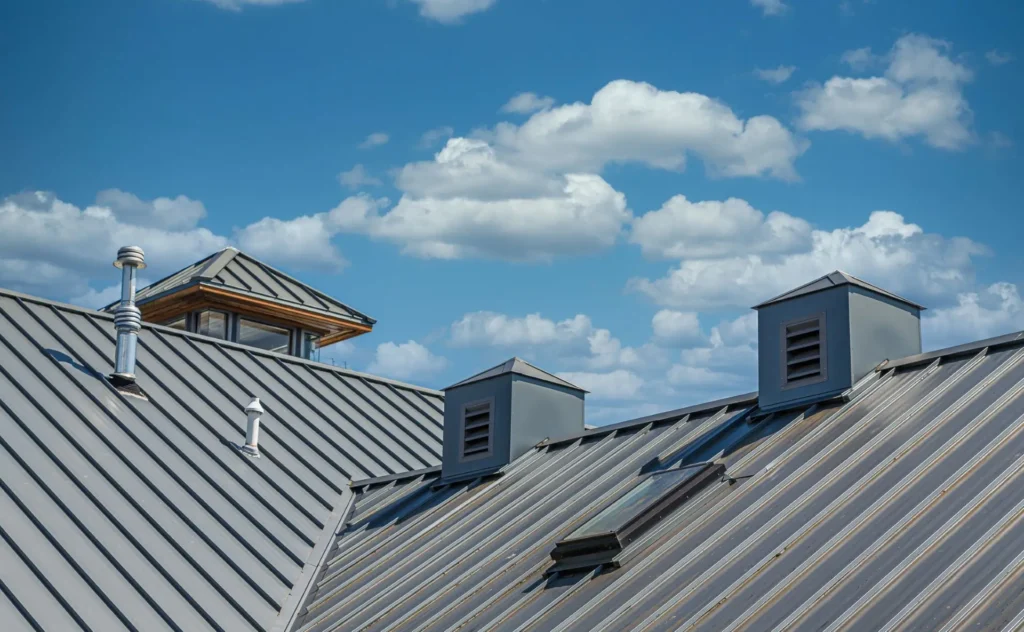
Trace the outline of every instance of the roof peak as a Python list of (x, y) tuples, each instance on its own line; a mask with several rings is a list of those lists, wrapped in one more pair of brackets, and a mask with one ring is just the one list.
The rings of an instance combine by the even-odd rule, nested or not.
[(586, 390), (538, 367), (517, 356), (513, 356), (509, 359), (459, 382), (447, 387), (441, 390), (446, 390), (512, 373), (520, 375), (586, 393)]
[(763, 307), (806, 295), (844, 285), (853, 285), (921, 310), (927, 309), (923, 306), (841, 270), (837, 269), (815, 279), (754, 306), (753, 309), (759, 309)]

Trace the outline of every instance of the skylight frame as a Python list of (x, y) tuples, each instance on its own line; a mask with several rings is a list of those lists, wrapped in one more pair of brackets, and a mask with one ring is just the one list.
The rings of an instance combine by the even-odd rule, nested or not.
[[(556, 564), (548, 569), (547, 573), (591, 568), (603, 564), (611, 563), (615, 565), (615, 558), (635, 541), (708, 485), (723, 478), (726, 468), (722, 463), (707, 462), (653, 472), (640, 477), (633, 486), (606, 504), (570, 533), (557, 542), (550, 555)], [(656, 495), (625, 511), (620, 520), (614, 517), (615, 512), (623, 511), (622, 506), (632, 495), (646, 493), (644, 487), (664, 476), (679, 477), (677, 481), (671, 483)], [(612, 523), (607, 529), (590, 533), (586, 532), (588, 526), (603, 519), (612, 518)]]

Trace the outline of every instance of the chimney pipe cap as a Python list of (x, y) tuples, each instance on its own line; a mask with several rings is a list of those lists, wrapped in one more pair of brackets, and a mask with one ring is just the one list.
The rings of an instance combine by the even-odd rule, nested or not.
[(128, 246), (118, 249), (117, 260), (112, 264), (117, 268), (121, 268), (125, 265), (131, 265), (138, 269), (142, 269), (146, 267), (144, 257), (144, 252), (142, 248), (137, 246)]
[(244, 412), (248, 413), (253, 412), (260, 414), (264, 414), (264, 410), (260, 402), (258, 397), (253, 397), (251, 402), (245, 407)]

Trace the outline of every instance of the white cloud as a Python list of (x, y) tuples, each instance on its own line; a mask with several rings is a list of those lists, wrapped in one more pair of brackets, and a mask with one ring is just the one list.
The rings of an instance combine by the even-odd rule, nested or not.
[(504, 112), (527, 114), (547, 109), (554, 105), (555, 101), (552, 97), (542, 97), (532, 92), (524, 92), (516, 95), (509, 100), (500, 110)]
[(639, 162), (655, 168), (679, 170), (684, 169), (688, 154), (700, 156), (709, 172), (719, 176), (768, 176), (789, 180), (797, 178), (793, 162), (807, 147), (806, 142), (797, 138), (775, 118), (761, 115), (742, 120), (727, 106), (702, 94), (660, 90), (651, 84), (616, 79), (595, 93), (589, 104), (579, 102), (555, 107), (533, 114), (524, 124), (501, 123), (492, 130), (479, 133), (510, 163), (528, 165), (548, 171), (596, 172), (609, 163)]
[(360, 230), (372, 236), (401, 244), (405, 253), (428, 258), (453, 259), (475, 257), (522, 261), (548, 261), (558, 256), (590, 253), (613, 246), (632, 215), (626, 207), (625, 198), (599, 176), (590, 174), (567, 174), (563, 176), (548, 176), (503, 162), (486, 143), (460, 138), (451, 139), (433, 161), (409, 164), (399, 172), (396, 184), (407, 193), (386, 214), (367, 216)]
[(358, 146), (361, 149), (367, 149), (381, 146), (388, 143), (390, 139), (389, 134), (382, 132), (376, 132), (368, 135), (364, 141)]
[(647, 344), (640, 347), (626, 346), (607, 329), (595, 327), (589, 317), (581, 314), (557, 322), (543, 317), (538, 313), (517, 317), (486, 311), (467, 313), (450, 327), (451, 343), (461, 346), (486, 346), (519, 349), (527, 348), (543, 352), (558, 359), (561, 363), (584, 368), (591, 371), (606, 370), (617, 367), (631, 368), (657, 366), (664, 362), (664, 352), (655, 345)]
[(55, 297), (80, 296), (87, 292), (89, 279), (116, 279), (111, 263), (122, 245), (139, 245), (145, 250), (149, 274), (156, 279), (228, 245), (228, 239), (192, 225), (193, 219), (175, 219), (167, 216), (168, 208), (183, 208), (197, 217), (196, 208), (203, 206), (182, 196), (133, 204), (139, 198), (118, 192), (118, 202), (126, 202), (116, 211), (109, 206), (93, 205), (83, 209), (58, 199), (52, 193), (31, 192), (0, 199), (0, 285)]
[(785, 82), (792, 76), (796, 69), (796, 66), (789, 66), (782, 65), (771, 69), (756, 69), (755, 74), (760, 79), (775, 84), (780, 84)]
[(108, 189), (97, 193), (95, 206), (109, 208), (118, 221), (139, 226), (173, 230), (191, 229), (206, 216), (206, 210), (202, 202), (180, 195), (174, 198), (161, 197), (145, 201), (133, 194), (116, 189)]
[(453, 136), (455, 130), (450, 126), (441, 126), (424, 132), (417, 146), (423, 149), (434, 147), (439, 141), (445, 141)]
[(930, 349), (940, 348), (1024, 330), (1024, 302), (1021, 298), (1017, 286), (1011, 283), (1002, 282), (991, 285), (980, 292), (970, 292), (959, 294), (956, 306), (926, 311), (922, 323), (922, 334), (925, 346)]
[(948, 238), (924, 232), (920, 226), (906, 222), (902, 216), (891, 211), (874, 211), (864, 225), (827, 231), (812, 230), (809, 244), (805, 249), (780, 255), (757, 254), (757, 239), (748, 243), (738, 240), (734, 250), (720, 249), (717, 258), (705, 257), (685, 258), (664, 277), (656, 280), (636, 278), (630, 280), (629, 288), (647, 295), (658, 304), (681, 309), (711, 309), (727, 307), (746, 307), (837, 269), (844, 270), (897, 293), (944, 299), (954, 292), (968, 288), (973, 281), (973, 257), (988, 253), (985, 248), (966, 238)]
[(683, 312), (664, 309), (657, 312), (652, 319), (652, 328), (655, 339), (661, 344), (675, 346), (695, 343), (703, 339), (703, 333), (701, 329), (698, 314), (694, 312)]
[(261, 6), (268, 7), (303, 2), (306, 0), (205, 0), (220, 8), (235, 11), (241, 10), (244, 6)]
[(368, 186), (378, 186), (381, 184), (380, 180), (370, 175), (362, 164), (356, 164), (352, 169), (339, 173), (338, 178), (340, 183), (344, 186), (350, 189), (356, 189)]
[(644, 383), (643, 378), (630, 371), (620, 369), (604, 373), (590, 372), (563, 372), (556, 375), (590, 392), (588, 397), (595, 399), (620, 400), (638, 398)]
[(534, 346), (573, 342), (586, 337), (592, 331), (592, 324), (587, 316), (579, 314), (572, 318), (557, 322), (543, 317), (538, 313), (530, 314), (523, 317), (512, 317), (499, 313), (483, 311), (465, 314), (462, 318), (451, 325), (451, 339), (454, 344), (467, 346), (478, 345), (507, 347)]
[(862, 72), (866, 70), (879, 61), (879, 57), (873, 54), (870, 47), (864, 47), (859, 49), (849, 50), (843, 53), (841, 60), (848, 65), (855, 71)]
[(948, 56), (950, 45), (946, 42), (919, 35), (907, 35), (897, 41), (889, 56), (889, 64), (884, 77), (856, 78), (834, 76), (823, 85), (812, 85), (796, 95), (800, 111), (799, 126), (806, 130), (842, 130), (859, 133), (867, 138), (880, 138), (895, 142), (909, 137), (920, 136), (931, 146), (950, 150), (962, 148), (974, 138), (970, 130), (972, 114), (963, 92), (963, 85), (972, 79), (971, 71)]
[(778, 211), (771, 212), (767, 217), (742, 199), (732, 198), (722, 201), (706, 201), (692, 202), (682, 195), (676, 195), (664, 203), (661, 208), (649, 212), (634, 220), (630, 237), (631, 242), (639, 245), (645, 256), (675, 258), (706, 258), (727, 256), (741, 252), (754, 254), (785, 253), (806, 249), (811, 243), (811, 226), (806, 221)]
[(762, 10), (765, 16), (781, 15), (790, 8), (781, 0), (751, 0), (752, 5)]
[(337, 271), (345, 267), (348, 263), (331, 241), (336, 234), (362, 226), (368, 217), (375, 214), (379, 208), (387, 204), (387, 199), (376, 199), (363, 195), (357, 195), (346, 199), (331, 211), (289, 219), (266, 217), (238, 231), (236, 238), (242, 250), (257, 257), (263, 257), (281, 263), (310, 267), (319, 267)]
[(410, 0), (419, 6), (420, 14), (424, 17), (446, 24), (457, 24), (466, 16), (485, 11), (495, 5), (498, 0)]
[(405, 343), (397, 344), (389, 342), (378, 345), (375, 358), (366, 371), (370, 373), (382, 375), (399, 379), (422, 379), (437, 373), (444, 369), (447, 365), (447, 360), (430, 352), (425, 346), (411, 340)]
[(1013, 61), (1014, 57), (1011, 53), (994, 49), (986, 52), (985, 56), (988, 62), (995, 66), (1000, 66)]

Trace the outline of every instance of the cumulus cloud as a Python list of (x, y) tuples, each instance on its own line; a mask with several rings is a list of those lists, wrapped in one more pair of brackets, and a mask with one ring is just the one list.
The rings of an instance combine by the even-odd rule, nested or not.
[(697, 155), (703, 162), (707, 171), (718, 176), (770, 176), (791, 181), (797, 177), (793, 162), (807, 147), (806, 142), (796, 137), (774, 117), (761, 115), (742, 120), (727, 105), (701, 94), (661, 90), (650, 84), (616, 79), (594, 94), (589, 104), (580, 102), (553, 107), (536, 113), (520, 126), (506, 122), (480, 134), (511, 162), (550, 171), (573, 172), (598, 172), (605, 164), (635, 162), (662, 169), (683, 170), (688, 154)]
[(410, 341), (398, 344), (389, 342), (378, 345), (374, 361), (370, 364), (367, 370), (370, 373), (382, 375), (399, 379), (416, 379), (420, 380), (438, 373), (447, 366), (447, 360), (430, 352), (426, 347), (414, 341)]
[(515, 350), (525, 348), (539, 350), (558, 357), (561, 362), (592, 370), (604, 370), (614, 367), (634, 368), (645, 365), (656, 365), (661, 361), (662, 351), (650, 344), (639, 347), (626, 346), (607, 329), (595, 327), (588, 316), (581, 314), (557, 322), (535, 313), (520, 317), (485, 311), (467, 313), (450, 327), (450, 341), (457, 346), (483, 346), (509, 348)]
[(180, 195), (174, 198), (160, 197), (145, 201), (133, 194), (116, 189), (108, 189), (97, 193), (95, 205), (109, 209), (118, 221), (145, 227), (173, 230), (191, 229), (206, 216), (206, 209), (202, 202)]
[(681, 312), (673, 310), (664, 309), (657, 312), (652, 319), (652, 329), (654, 337), (661, 345), (676, 346), (691, 344), (702, 340), (703, 336), (699, 320), (698, 314), (694, 312)]
[(279, 262), (308, 267), (319, 267), (336, 271), (340, 270), (348, 264), (331, 240), (338, 233), (360, 227), (366, 222), (367, 217), (374, 216), (379, 208), (387, 204), (387, 199), (376, 199), (363, 195), (348, 198), (331, 211), (289, 219), (266, 217), (238, 231), (236, 237), (240, 248), (250, 254)]
[(741, 252), (762, 254), (792, 252), (806, 249), (811, 243), (812, 227), (804, 220), (775, 210), (767, 216), (742, 199), (730, 198), (724, 201), (706, 201), (692, 202), (682, 195), (676, 195), (664, 203), (661, 208), (649, 212), (634, 220), (629, 241), (640, 246), (644, 256), (670, 258), (698, 258), (721, 257)]
[(495, 5), (498, 0), (410, 0), (419, 7), (420, 14), (424, 17), (445, 24), (456, 24), (461, 22), (462, 18), (472, 14), (483, 12)]
[(368, 135), (364, 141), (357, 146), (361, 149), (367, 149), (381, 146), (388, 143), (390, 139), (389, 134), (382, 132), (376, 132)]
[[(920, 35), (908, 35), (898, 39), (888, 57), (889, 64), (884, 76), (863, 78), (833, 76), (823, 85), (812, 85), (796, 95), (801, 113), (798, 124), (804, 130), (842, 130), (858, 133), (867, 138), (879, 138), (895, 142), (909, 137), (920, 136), (931, 146), (949, 150), (959, 149), (971, 142), (973, 136), (970, 130), (972, 112), (963, 93), (963, 86), (972, 79), (972, 72), (965, 66), (949, 57), (950, 43)], [(845, 58), (850, 63), (859, 63), (861, 55)]]
[[(0, 285), (29, 292), (62, 298), (86, 295), (90, 278), (115, 278), (111, 264), (119, 247), (130, 244), (142, 246), (147, 254), (148, 274), (157, 278), (228, 245), (229, 240), (193, 224), (201, 215), (202, 205), (182, 196), (144, 202), (129, 193), (107, 191), (100, 198), (114, 203), (115, 207), (97, 204), (82, 208), (61, 200), (51, 193), (32, 192), (10, 196), (0, 201)], [(168, 217), (175, 209), (184, 211), (185, 218)]]
[[(973, 281), (973, 258), (988, 252), (984, 247), (966, 238), (950, 238), (928, 233), (893, 211), (874, 211), (864, 225), (828, 231), (813, 229), (805, 247), (788, 253), (769, 255), (758, 252), (759, 240), (734, 242), (732, 251), (723, 246), (709, 255), (690, 257), (681, 249), (683, 260), (660, 279), (635, 278), (630, 280), (628, 288), (647, 295), (658, 304), (674, 308), (695, 310), (750, 306), (836, 269), (843, 270), (899, 293), (944, 299), (952, 292), (969, 288)], [(756, 215), (746, 221), (757, 227)]]
[(789, 7), (781, 0), (751, 0), (751, 5), (762, 10), (763, 14), (766, 16), (773, 16), (780, 15), (786, 12)]
[(339, 183), (348, 188), (353, 190), (368, 186), (379, 186), (382, 181), (370, 175), (362, 164), (356, 164), (352, 169), (339, 173), (338, 177)]
[(781, 65), (777, 67), (769, 69), (755, 69), (755, 75), (761, 80), (778, 85), (787, 81), (792, 76), (796, 69), (796, 66), (789, 66)]
[(547, 175), (505, 162), (483, 141), (455, 138), (431, 161), (407, 165), (397, 175), (397, 184), (406, 194), (385, 214), (368, 215), (360, 229), (371, 236), (401, 244), (404, 253), (422, 257), (449, 259), (476, 257), (521, 261), (547, 261), (559, 256), (591, 253), (614, 245), (632, 215), (626, 206), (625, 197), (598, 175), (584, 174)]
[(556, 374), (561, 378), (590, 392), (588, 397), (594, 399), (617, 400), (632, 399), (638, 397), (644, 384), (644, 379), (630, 371), (619, 369), (613, 371), (601, 373), (595, 372), (564, 372)]
[(1015, 284), (1000, 282), (991, 285), (979, 292), (965, 292), (958, 296), (956, 305), (926, 312), (922, 322), (922, 335), (926, 348), (940, 348), (1024, 330), (1024, 303)]
[(509, 100), (500, 110), (506, 112), (524, 114), (530, 114), (537, 111), (545, 110), (553, 106), (555, 101), (552, 97), (540, 96), (532, 92), (524, 92), (516, 95)]

